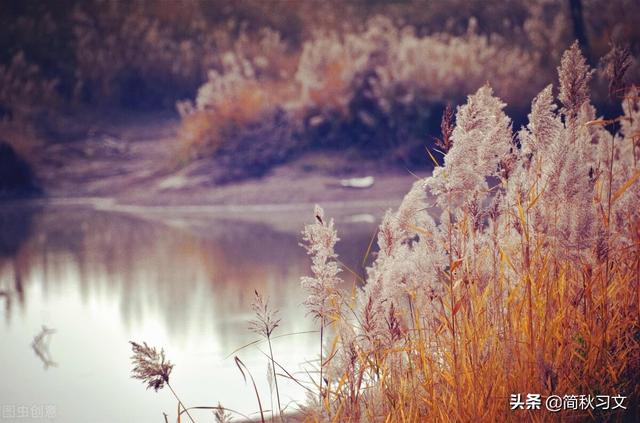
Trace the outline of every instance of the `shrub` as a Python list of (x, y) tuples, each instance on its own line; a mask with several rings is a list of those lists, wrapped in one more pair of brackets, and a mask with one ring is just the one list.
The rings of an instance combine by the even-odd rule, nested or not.
[(386, 18), (377, 17), (371, 20), (363, 32), (346, 35), (343, 41), (336, 37), (321, 38), (305, 45), (296, 77), (301, 83), (302, 103), (306, 104), (311, 142), (315, 144), (344, 147), (355, 146), (377, 156), (385, 155), (393, 157), (399, 150), (401, 159), (420, 157), (425, 161), (426, 156), (423, 152), (428, 133), (433, 131), (445, 104), (458, 102), (466, 92), (473, 91), (489, 80), (516, 106), (525, 99), (533, 96), (533, 90), (541, 85), (536, 74), (537, 55), (506, 44), (500, 37), (480, 35), (471, 27), (465, 36), (453, 36), (441, 34), (420, 37), (412, 27), (399, 28)]
[(226, 141), (216, 150), (214, 168), (209, 170), (211, 178), (215, 183), (226, 183), (250, 177), (258, 177), (262, 176), (275, 165), (283, 163), (299, 150), (299, 144), (295, 132), (295, 122), (291, 121), (287, 112), (281, 109), (277, 109), (263, 116), (259, 121), (240, 126), (232, 126), (226, 125), (221, 135)]
[(249, 176), (260, 176), (274, 164), (280, 163), (290, 156), (299, 145), (296, 139), (297, 127), (292, 108), (289, 103), (293, 98), (293, 88), (285, 82), (293, 62), (287, 48), (277, 33), (265, 29), (257, 46), (246, 37), (240, 36), (233, 50), (221, 55), (221, 70), (210, 70), (207, 82), (199, 88), (195, 102), (180, 102), (177, 106), (183, 120), (178, 134), (181, 160), (213, 156), (220, 169), (212, 169), (214, 182), (225, 182)]
[(0, 139), (0, 199), (7, 197), (13, 197), (36, 194), (38, 191), (36, 180), (30, 165), (21, 157), (15, 151), (10, 144)]
[[(177, 4), (172, 8), (170, 3), (137, 2), (128, 4), (117, 2), (76, 3), (71, 12), (72, 19), (71, 24), (73, 49), (75, 65), (75, 94), (83, 100), (94, 104), (133, 107), (165, 107), (194, 89), (205, 73), (203, 66), (211, 67), (216, 63), (204, 52), (213, 50), (216, 33), (204, 38), (198, 28), (204, 25), (193, 3)], [(173, 13), (173, 17), (163, 16), (164, 12)], [(192, 17), (192, 22), (187, 21), (186, 17)], [(172, 9), (165, 12), (162, 7)]]
[(0, 64), (0, 120), (5, 121), (23, 122), (32, 118), (44, 105), (54, 106), (57, 100), (56, 80), (44, 77), (40, 68), (36, 65), (27, 61), (23, 52), (19, 52), (13, 56), (9, 64), (5, 65)]
[[(57, 80), (47, 78), (38, 66), (28, 61), (22, 51), (13, 56), (8, 65), (0, 65), (0, 135), (1, 159), (3, 163), (0, 178), (0, 195), (14, 195), (33, 191), (35, 186), (31, 172), (31, 163), (27, 164), (24, 159), (31, 161), (35, 148), (39, 142), (39, 133), (49, 122), (53, 113), (45, 108), (52, 108), (60, 104), (60, 99), (56, 90)], [(16, 177), (10, 176), (13, 171)]]
[[(303, 44), (298, 57), (288, 51), (279, 38), (272, 33), (266, 32), (259, 53), (239, 48), (222, 55), (223, 69), (210, 72), (208, 82), (199, 89), (195, 104), (179, 105), (185, 116), (180, 138), (184, 149), (201, 154), (210, 154), (210, 148), (234, 142), (222, 136), (226, 126), (253, 125), (281, 110), (285, 113), (303, 147), (354, 147), (374, 157), (386, 156), (403, 160), (418, 157), (424, 163), (426, 157), (422, 152), (428, 132), (437, 125), (437, 119), (446, 103), (461, 100), (463, 93), (476, 89), (490, 79), (501, 93), (515, 104), (533, 96), (533, 89), (540, 86), (536, 71), (537, 55), (509, 45), (498, 36), (479, 35), (472, 27), (463, 37), (438, 34), (420, 37), (412, 27), (400, 28), (387, 18), (377, 17), (369, 21), (363, 30), (341, 34), (337, 32), (319, 32)], [(291, 136), (282, 141), (286, 151)]]

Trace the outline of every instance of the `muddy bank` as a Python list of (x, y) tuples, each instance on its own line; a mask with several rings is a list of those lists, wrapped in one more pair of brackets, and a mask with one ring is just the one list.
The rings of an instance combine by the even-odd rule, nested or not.
[[(128, 116), (107, 124), (95, 125), (84, 139), (69, 141), (63, 137), (43, 145), (38, 155), (37, 172), (50, 199), (55, 200), (79, 198), (109, 199), (112, 204), (144, 206), (174, 206), (178, 207), (206, 205), (231, 206), (361, 202), (395, 203), (408, 191), (418, 176), (423, 176), (426, 171), (385, 164), (379, 161), (363, 160), (354, 152), (316, 152), (303, 154), (294, 160), (272, 168), (264, 176), (221, 185), (211, 176), (222, 171), (214, 161), (204, 159), (184, 165), (177, 162), (177, 149), (176, 134), (179, 122), (175, 117), (159, 116), (146, 116), (137, 118)], [(373, 184), (366, 188), (352, 188), (340, 186), (343, 179), (373, 177)]]

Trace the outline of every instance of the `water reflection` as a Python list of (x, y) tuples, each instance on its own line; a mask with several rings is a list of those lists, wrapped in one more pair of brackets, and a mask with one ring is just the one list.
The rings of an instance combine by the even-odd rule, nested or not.
[(47, 328), (46, 326), (42, 326), (41, 331), (35, 336), (31, 345), (33, 350), (36, 355), (42, 362), (45, 370), (51, 367), (58, 366), (53, 360), (49, 348), (51, 336), (55, 333), (54, 329)]
[[(135, 381), (129, 380), (128, 339), (134, 339), (165, 347), (168, 357), (176, 363), (175, 384), (194, 405), (216, 405), (218, 400), (244, 412), (255, 411), (254, 401), (228, 354), (256, 338), (246, 328), (254, 288), (270, 298), (270, 304), (278, 308), (283, 319), (279, 334), (313, 330), (313, 321), (304, 318), (303, 294), (299, 286), (300, 275), (308, 274), (309, 260), (298, 243), (303, 217), (289, 229), (276, 229), (272, 221), (226, 219), (142, 218), (124, 214), (68, 207), (43, 211), (10, 209), (0, 210), (0, 292), (5, 303), (5, 319), (1, 331), (5, 347), (0, 350), (0, 369), (7, 377), (0, 384), (2, 402), (56, 404), (60, 421), (155, 421), (161, 413), (175, 409), (170, 397), (146, 392)], [(375, 225), (369, 222), (352, 221), (347, 216), (336, 224), (343, 238), (338, 251), (347, 265), (358, 272)], [(317, 340), (312, 334), (280, 338), (274, 346), (276, 356), (293, 371), (300, 370), (299, 364), (316, 356)], [(42, 325), (56, 328), (57, 332), (48, 357), (54, 356), (59, 366), (42, 373), (42, 363), (25, 353), (30, 340)], [(254, 349), (241, 351), (242, 359), (261, 380), (267, 371), (263, 355)], [(293, 385), (282, 388), (289, 399), (301, 398), (300, 388)], [(266, 381), (258, 382), (267, 397)], [(346, 274), (350, 284), (355, 279)]]
[(4, 306), (6, 319), (10, 318), (13, 302), (16, 301), (20, 304), (24, 304), (24, 291), (22, 281), (22, 275), (27, 264), (21, 259), (24, 255), (20, 254), (23, 246), (31, 236), (34, 218), (39, 213), (39, 207), (24, 207), (19, 209), (7, 209), (0, 211), (0, 276), (0, 301), (4, 300)]

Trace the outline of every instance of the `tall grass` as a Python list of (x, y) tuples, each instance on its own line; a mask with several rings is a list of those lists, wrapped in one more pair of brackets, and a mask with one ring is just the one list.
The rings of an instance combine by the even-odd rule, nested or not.
[[(429, 178), (417, 181), (396, 212), (387, 212), (378, 232), (379, 251), (363, 290), (354, 295), (343, 294), (343, 305), (333, 322), (337, 334), (323, 360), (328, 381), (324, 401), (307, 407), (307, 418), (312, 421), (496, 421), (522, 420), (545, 421), (559, 418), (613, 420), (638, 418), (640, 363), (640, 198), (638, 158), (638, 90), (633, 86), (622, 99), (626, 113), (614, 122), (622, 122), (622, 130), (613, 133), (603, 128), (614, 121), (597, 120), (589, 101), (588, 83), (591, 73), (576, 44), (564, 54), (559, 72), (562, 109), (558, 114), (550, 86), (534, 100), (529, 124), (513, 141), (509, 120), (502, 111), (504, 105), (484, 86), (458, 109), (450, 147), (444, 161)], [(555, 413), (544, 410), (546, 397), (553, 396), (625, 395), (625, 409), (607, 410), (578, 406)], [(541, 394), (542, 410), (510, 409), (512, 394)]]
[[(514, 135), (504, 104), (484, 85), (454, 115), (445, 112), (442, 124), (443, 133), (437, 144), (445, 155), (430, 177), (417, 180), (396, 211), (387, 211), (377, 232), (378, 248), (374, 262), (367, 270), (364, 285), (349, 292), (337, 288), (348, 275), (333, 250), (339, 238), (332, 221), (316, 206), (313, 222), (303, 230), (304, 246), (312, 259), (312, 276), (301, 279), (309, 295), (304, 304), (320, 325), (319, 379), (298, 415), (306, 421), (357, 422), (568, 420), (631, 421), (640, 417), (640, 166), (640, 97), (638, 89), (625, 83), (621, 69), (612, 72), (624, 113), (616, 119), (598, 119), (589, 98), (592, 72), (576, 43), (563, 54), (559, 69), (559, 107), (550, 85), (533, 100), (528, 125)], [(265, 338), (278, 323), (263, 304), (255, 309)], [(513, 406), (518, 395), (539, 394), (541, 409)], [(621, 407), (598, 408), (598, 395), (622, 398)], [(557, 412), (544, 410), (547, 398), (559, 395), (565, 407)], [(613, 66), (624, 67), (626, 60), (612, 60)], [(268, 357), (273, 366), (278, 365), (272, 354)]]

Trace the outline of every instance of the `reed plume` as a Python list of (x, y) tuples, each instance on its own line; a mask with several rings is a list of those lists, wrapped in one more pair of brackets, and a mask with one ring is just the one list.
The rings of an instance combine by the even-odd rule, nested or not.
[(179, 408), (179, 414), (181, 408), (187, 415), (192, 423), (196, 423), (195, 422), (188, 410), (169, 383), (169, 378), (174, 366), (170, 361), (166, 360), (163, 348), (158, 352), (157, 348), (149, 346), (146, 342), (140, 344), (130, 340), (133, 353), (131, 359), (134, 366), (132, 370), (132, 378), (140, 380), (147, 385), (147, 389), (153, 388), (156, 392), (161, 389), (166, 385), (170, 390), (178, 402)]
[(153, 388), (156, 392), (164, 387), (169, 381), (169, 377), (174, 366), (172, 363), (166, 360), (163, 348), (158, 352), (156, 348), (148, 346), (146, 342), (139, 344), (130, 340), (133, 352), (131, 357), (134, 367), (132, 371), (132, 378), (138, 379), (147, 385), (147, 389)]
[(255, 333), (264, 337), (267, 341), (269, 348), (269, 353), (268, 380), (274, 384), (276, 393), (278, 408), (278, 413), (282, 419), (282, 408), (280, 400), (280, 394), (278, 384), (277, 375), (275, 369), (275, 363), (271, 339), (272, 332), (279, 326), (281, 319), (277, 317), (278, 310), (273, 309), (269, 306), (268, 299), (266, 300), (259, 294), (257, 290), (254, 290), (255, 297), (251, 305), (255, 318), (249, 322), (249, 329)]

